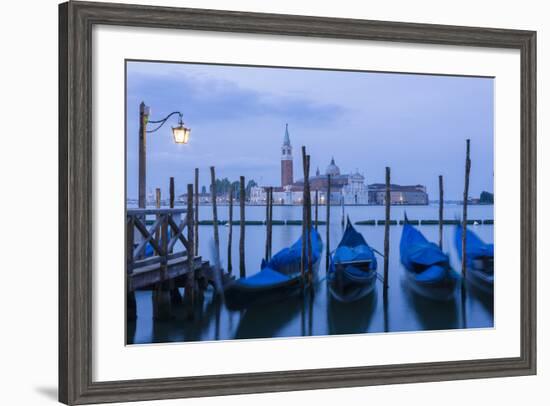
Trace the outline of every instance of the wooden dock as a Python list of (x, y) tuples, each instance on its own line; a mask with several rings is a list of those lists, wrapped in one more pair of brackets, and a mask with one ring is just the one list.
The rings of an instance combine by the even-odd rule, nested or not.
[[(135, 310), (135, 290), (152, 290), (156, 292), (153, 298), (156, 319), (170, 318), (170, 302), (180, 295), (176, 288), (185, 287), (192, 290), (192, 297), (198, 289), (200, 294), (210, 285), (216, 287), (214, 269), (208, 261), (203, 260), (201, 256), (194, 255), (190, 259), (187, 252), (193, 252), (193, 242), (184, 236), (188, 227), (193, 227), (193, 218), (189, 218), (187, 209), (182, 208), (158, 209), (128, 209), (126, 215), (126, 231), (127, 251), (126, 256), (127, 316), (129, 320), (137, 317)], [(226, 283), (232, 278), (222, 271), (221, 282)], [(155, 220), (149, 221), (150, 217)]]

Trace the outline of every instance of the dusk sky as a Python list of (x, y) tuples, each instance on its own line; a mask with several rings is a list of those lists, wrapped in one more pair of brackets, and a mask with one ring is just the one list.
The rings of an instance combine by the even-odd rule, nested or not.
[(333, 155), (342, 173), (359, 172), (365, 175), (367, 183), (384, 183), (385, 166), (391, 166), (392, 184), (426, 184), (431, 201), (438, 198), (438, 175), (444, 175), (445, 199), (462, 199), (464, 180), (465, 140), (470, 137), (472, 165), (470, 183), (470, 196), (478, 196), (482, 190), (493, 191), (494, 79), (448, 76), (267, 68), (143, 62), (127, 62), (127, 198), (137, 198), (139, 102), (144, 101), (151, 109), (150, 120), (158, 120), (175, 110), (183, 112), (185, 124), (192, 129), (189, 145), (175, 145), (169, 128), (177, 125), (177, 117), (173, 117), (158, 131), (147, 136), (147, 192), (161, 186), (163, 197), (167, 197), (169, 177), (174, 175), (177, 194), (184, 193), (187, 183), (193, 183), (194, 167), (200, 167), (201, 186), (209, 183), (209, 166), (215, 166), (218, 178), (228, 177), (232, 182), (242, 175), (263, 185), (280, 186), (280, 158), (285, 126), (288, 122), (294, 157), (294, 179), (302, 178), (301, 146), (305, 145), (311, 157), (311, 174), (318, 167), (323, 174)]

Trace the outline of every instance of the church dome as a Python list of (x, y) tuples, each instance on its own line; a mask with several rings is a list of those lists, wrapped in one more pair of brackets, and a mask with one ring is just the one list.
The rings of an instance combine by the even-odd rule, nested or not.
[(326, 170), (326, 175), (337, 176), (341, 175), (340, 174), (340, 170), (339, 168), (335, 163), (334, 158), (332, 158), (331, 161)]

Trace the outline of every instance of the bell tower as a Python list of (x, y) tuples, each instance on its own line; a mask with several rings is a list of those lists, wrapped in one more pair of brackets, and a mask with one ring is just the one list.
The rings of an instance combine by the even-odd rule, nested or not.
[(293, 184), (293, 165), (292, 148), (289, 135), (288, 128), (288, 124), (286, 124), (284, 140), (283, 144), (281, 148), (281, 185), (282, 187)]

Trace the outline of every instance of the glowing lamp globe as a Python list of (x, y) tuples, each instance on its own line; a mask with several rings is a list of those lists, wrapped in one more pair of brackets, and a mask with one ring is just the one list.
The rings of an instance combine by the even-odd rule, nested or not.
[(190, 128), (187, 128), (182, 125), (177, 126), (179, 127), (172, 127), (172, 130), (175, 143), (180, 144), (187, 144), (189, 140), (190, 132)]

